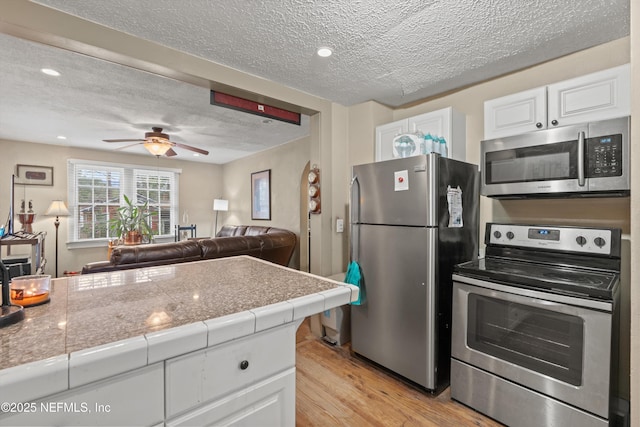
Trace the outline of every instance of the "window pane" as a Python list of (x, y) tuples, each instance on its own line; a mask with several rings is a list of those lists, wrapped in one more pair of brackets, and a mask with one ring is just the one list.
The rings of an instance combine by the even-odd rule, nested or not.
[(160, 234), (170, 234), (172, 233), (171, 226), (171, 220), (170, 209), (164, 208), (160, 210)]
[(159, 198), (159, 202), (163, 204), (170, 204), (171, 202), (171, 193), (168, 191), (161, 191), (160, 194)]
[(106, 203), (107, 201), (107, 191), (106, 187), (96, 187), (94, 191), (94, 202), (97, 203)]
[(81, 203), (90, 203), (93, 201), (92, 196), (93, 196), (92, 191), (92, 189), (88, 187), (81, 187), (79, 188), (78, 189), (78, 202)]
[(108, 221), (107, 216), (107, 206), (96, 206), (94, 209), (94, 215), (95, 219), (94, 224), (94, 238), (106, 238), (107, 236)]
[(93, 174), (91, 170), (86, 170), (82, 169), (84, 170), (78, 170), (77, 173), (77, 184), (80, 185), (88, 186), (92, 186), (92, 180)]
[(148, 188), (148, 186), (146, 178), (138, 176), (136, 179), (136, 188), (139, 189), (144, 189)]
[(96, 186), (106, 186), (107, 184), (107, 177), (108, 173), (104, 171), (94, 171), (94, 176), (93, 185)]
[(119, 204), (120, 194), (120, 189), (111, 187), (109, 188), (108, 189), (108, 203), (112, 203)]
[(89, 239), (93, 238), (93, 209), (91, 205), (78, 205), (78, 239)]
[(108, 176), (108, 184), (110, 187), (114, 187), (119, 188), (120, 186), (120, 173), (118, 172), (109, 172), (107, 176)]

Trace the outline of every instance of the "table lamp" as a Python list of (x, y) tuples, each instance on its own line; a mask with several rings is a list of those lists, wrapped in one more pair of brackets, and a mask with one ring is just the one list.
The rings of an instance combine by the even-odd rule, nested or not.
[(58, 229), (60, 224), (59, 217), (62, 216), (69, 216), (70, 214), (65, 204), (62, 200), (53, 200), (45, 213), (46, 216), (55, 216), (56, 218), (54, 223), (56, 231), (55, 236), (55, 277), (58, 278)]
[(228, 211), (229, 202), (228, 200), (220, 199), (214, 199), (213, 208), (213, 210), (216, 212), (214, 232), (213, 235), (214, 238), (217, 233), (217, 225), (218, 215), (219, 211)]

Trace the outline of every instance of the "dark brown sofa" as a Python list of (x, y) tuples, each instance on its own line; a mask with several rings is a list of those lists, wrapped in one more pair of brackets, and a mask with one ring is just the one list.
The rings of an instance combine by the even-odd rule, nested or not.
[(224, 225), (214, 238), (196, 238), (178, 242), (130, 246), (118, 246), (113, 249), (109, 260), (89, 263), (82, 267), (83, 274), (129, 269), (186, 262), (242, 255), (249, 255), (282, 265), (288, 265), (295, 248), (297, 240), (296, 234), (290, 231), (278, 228), (258, 226), (240, 226)]

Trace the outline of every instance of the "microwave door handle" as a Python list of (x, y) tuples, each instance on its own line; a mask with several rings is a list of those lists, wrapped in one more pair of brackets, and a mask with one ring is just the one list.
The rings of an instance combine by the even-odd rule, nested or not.
[(581, 187), (585, 186), (585, 135), (583, 131), (580, 131), (578, 137), (578, 185)]

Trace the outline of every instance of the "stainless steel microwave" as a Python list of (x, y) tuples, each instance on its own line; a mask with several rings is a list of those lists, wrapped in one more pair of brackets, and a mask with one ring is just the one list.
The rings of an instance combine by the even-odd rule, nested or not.
[(481, 142), (481, 169), (482, 173), (481, 194), (489, 197), (502, 198), (581, 197), (599, 197), (626, 196), (630, 195), (630, 169), (629, 165), (630, 141), (630, 117), (619, 118), (539, 131)]

